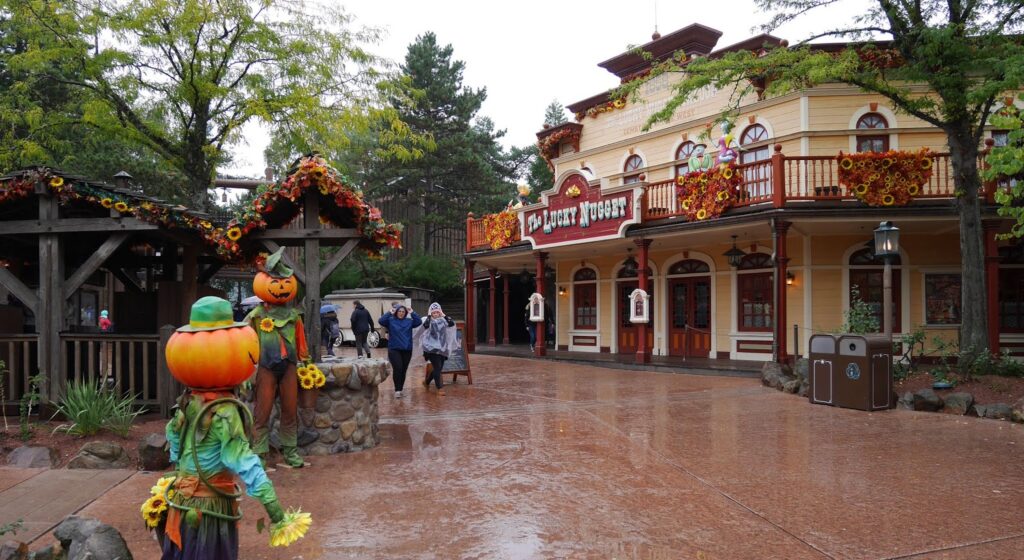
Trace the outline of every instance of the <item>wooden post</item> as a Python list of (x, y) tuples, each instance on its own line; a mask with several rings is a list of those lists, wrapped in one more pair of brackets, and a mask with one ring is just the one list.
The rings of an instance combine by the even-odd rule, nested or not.
[(182, 247), (182, 304), (177, 322), (177, 324), (185, 324), (189, 322), (189, 317), (191, 305), (197, 300), (198, 257), (199, 247), (193, 244), (189, 244)]
[(772, 226), (775, 249), (775, 287), (776, 298), (774, 323), (773, 327), (774, 335), (774, 358), (777, 363), (787, 363), (788, 359), (787, 350), (787, 286), (786, 282), (788, 258), (786, 250), (788, 229), (791, 225), (789, 221), (773, 220)]
[(166, 363), (165, 350), (168, 341), (175, 331), (175, 327), (171, 325), (165, 325), (159, 328), (159, 334), (160, 338), (157, 349), (157, 395), (161, 416), (170, 417), (172, 408), (176, 403), (177, 397), (183, 391), (183, 386), (170, 373)]
[(785, 204), (786, 193), (785, 174), (785, 157), (782, 153), (782, 148), (781, 144), (775, 144), (774, 149), (774, 153), (771, 158), (772, 172), (772, 185), (773, 207), (778, 208), (782, 208)]
[(999, 222), (992, 220), (983, 221), (985, 259), (986, 263), (985, 277), (986, 287), (986, 300), (988, 339), (988, 349), (991, 354), (998, 355), (1000, 351), (999, 285), (999, 269), (1000, 259), (996, 237), (998, 232)]
[[(649, 287), (648, 266), (649, 268), (648, 250), (651, 243), (651, 239), (636, 239), (635, 243), (639, 249), (640, 256), (637, 274), (638, 274), (638, 287), (646, 292)], [(648, 349), (647, 341), (649, 325), (648, 323), (637, 323), (638, 331), (637, 350), (635, 355), (636, 363), (645, 364), (650, 362), (651, 355)], [(653, 309), (649, 309), (649, 317), (653, 318), (654, 314)]]
[(489, 294), (488, 317), (488, 344), (492, 346), (496, 345), (496, 335), (495, 331), (496, 325), (496, 271), (493, 267), (488, 270), (489, 276)]
[(510, 282), (508, 273), (502, 273), (503, 285), (503, 311), (503, 332), (502, 343), (506, 345), (510, 344), (509, 333), (509, 316), (510, 312), (509, 305), (509, 286)]
[[(536, 341), (534, 349), (535, 356), (542, 357), (546, 355), (546, 326), (549, 319), (547, 316), (547, 302), (545, 302), (545, 321), (540, 323), (535, 326), (536, 332)], [(535, 252), (536, 262), (536, 292), (544, 297), (545, 272), (547, 252)]]
[[(321, 275), (319, 256), (320, 243), (318, 238), (304, 240), (304, 271), (306, 280), (305, 293), (305, 314), (304, 321), (307, 338), (307, 343), (312, 361), (317, 362), (320, 358), (320, 320), (319, 316)], [(319, 199), (311, 189), (304, 197), (303, 221), (305, 229), (315, 229), (319, 227)]]
[(467, 353), (475, 351), (475, 312), (474, 308), (475, 298), (474, 271), (474, 262), (466, 258), (465, 263), (465, 329), (464, 334)]
[[(472, 248), (472, 224), (474, 220), (474, 214), (470, 211), (467, 215), (466, 224), (466, 252), (470, 252)], [(467, 328), (468, 331), (468, 325)]]
[[(63, 368), (61, 362), (61, 344), (60, 333), (63, 329), (63, 284), (63, 254), (59, 233), (46, 233), (39, 236), (40, 259), (39, 264), (39, 284), (38, 313), (36, 317), (38, 336), (39, 373), (47, 380), (46, 388), (42, 392), (42, 399), (47, 402), (56, 400), (63, 387)], [(57, 199), (47, 193), (39, 195), (39, 218), (41, 223), (50, 223), (59, 219), (59, 208)]]

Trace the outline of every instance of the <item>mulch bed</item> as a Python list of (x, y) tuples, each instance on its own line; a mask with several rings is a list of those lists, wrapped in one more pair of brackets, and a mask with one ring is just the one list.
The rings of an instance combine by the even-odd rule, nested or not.
[[(978, 377), (970, 381), (960, 382), (952, 389), (934, 390), (940, 397), (955, 392), (966, 392), (972, 394), (976, 403), (981, 404), (992, 404), (1001, 403), (1012, 405), (1024, 397), (1024, 378), (1005, 377), (992, 375)], [(895, 382), (895, 389), (897, 394), (902, 396), (906, 392), (914, 392), (926, 388), (931, 388), (935, 379), (930, 373), (916, 373), (903, 380)]]
[(59, 467), (64, 467), (76, 455), (83, 445), (92, 441), (111, 441), (123, 447), (131, 458), (134, 464), (138, 465), (138, 444), (150, 433), (164, 433), (167, 421), (158, 414), (151, 414), (138, 417), (127, 438), (123, 438), (108, 431), (101, 431), (95, 435), (83, 437), (76, 437), (59, 430), (55, 434), (54, 429), (66, 423), (55, 421), (34, 422), (33, 436), (25, 442), (20, 437), (18, 416), (7, 417), (8, 428), (5, 432), (0, 422), (0, 465), (7, 465), (7, 455), (16, 448), (23, 446), (46, 446), (58, 450), (61, 459)]

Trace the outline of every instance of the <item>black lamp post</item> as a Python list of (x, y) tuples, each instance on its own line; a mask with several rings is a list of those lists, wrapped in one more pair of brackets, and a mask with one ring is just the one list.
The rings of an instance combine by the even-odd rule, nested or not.
[(874, 231), (874, 254), (884, 260), (883, 279), (883, 334), (892, 337), (892, 259), (899, 255), (899, 228), (893, 225), (892, 221), (883, 221)]
[(638, 268), (638, 264), (634, 257), (632, 256), (630, 247), (627, 250), (628, 255), (626, 259), (623, 264), (623, 269), (625, 276), (632, 277), (637, 275)]
[(733, 243), (732, 248), (725, 252), (722, 256), (726, 256), (731, 267), (736, 268), (741, 264), (742, 258), (746, 256), (745, 252), (737, 248), (736, 243), (737, 236), (732, 234)]

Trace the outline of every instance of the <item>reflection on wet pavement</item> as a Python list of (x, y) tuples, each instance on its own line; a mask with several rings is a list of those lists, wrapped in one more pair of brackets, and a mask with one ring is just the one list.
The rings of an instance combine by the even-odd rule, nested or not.
[[(875, 558), (1024, 558), (1023, 426), (1002, 422), (900, 411), (869, 413), (811, 405), (804, 399), (766, 389), (753, 379), (644, 373), (521, 359), (473, 356), (474, 384), (449, 386), (445, 398), (408, 385), (403, 400), (381, 387), (381, 445), (371, 451), (312, 459), (313, 467), (300, 471), (280, 470), (272, 475), (283, 503), (313, 512), (315, 524), (308, 538), (286, 550), (269, 549), (253, 527), (262, 511), (247, 497), (242, 530), (242, 558), (409, 558), (600, 558), (604, 559)], [(149, 558), (156, 549), (133, 516), (152, 476), (138, 475), (87, 509), (124, 530), (137, 558)]]

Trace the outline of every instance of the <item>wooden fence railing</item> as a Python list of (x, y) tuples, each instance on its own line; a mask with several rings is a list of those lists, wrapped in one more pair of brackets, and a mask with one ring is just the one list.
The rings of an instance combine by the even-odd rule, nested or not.
[(5, 334), (0, 336), (0, 358), (4, 363), (2, 382), (3, 392), (3, 405), (16, 405), (29, 386), (30, 378), (38, 373), (38, 337), (34, 334)]
[(62, 362), (66, 380), (97, 382), (103, 380), (119, 393), (128, 393), (135, 395), (137, 404), (153, 408), (161, 405), (158, 390), (160, 372), (158, 357), (162, 351), (159, 335), (128, 335), (62, 334)]

